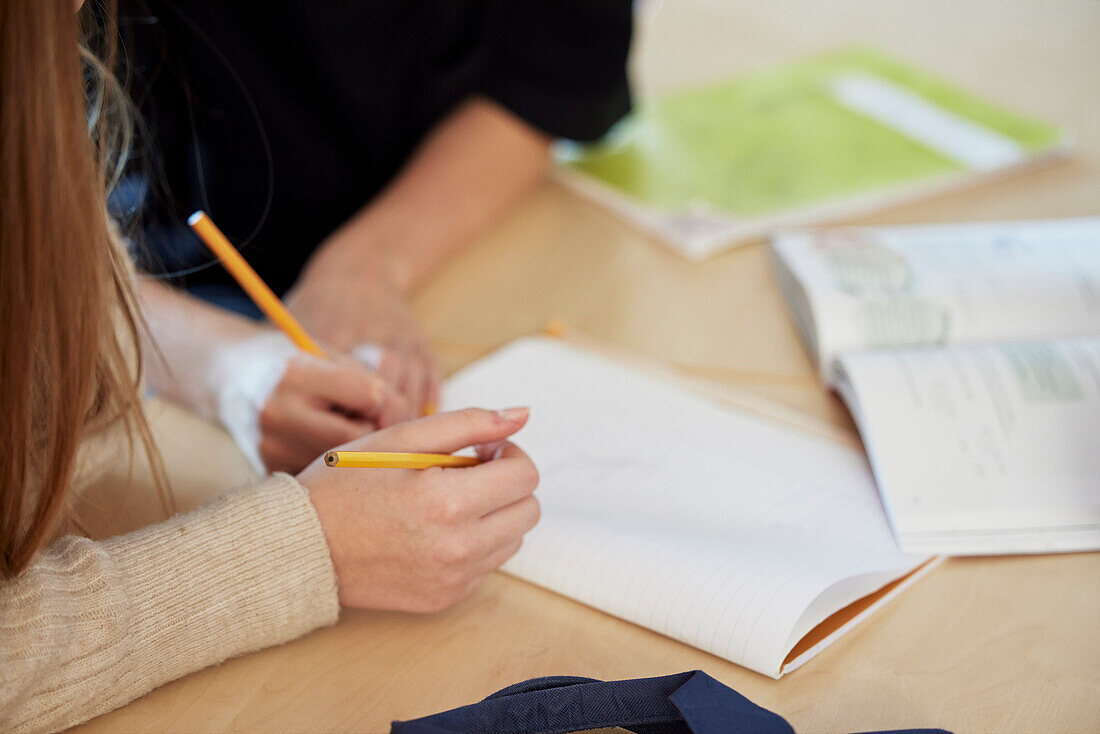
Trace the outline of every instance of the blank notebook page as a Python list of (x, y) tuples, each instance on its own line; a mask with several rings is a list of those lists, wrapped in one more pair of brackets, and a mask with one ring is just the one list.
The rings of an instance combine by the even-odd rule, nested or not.
[(514, 440), (530, 454), (539, 468), (542, 519), (504, 570), (519, 577), (773, 677), (781, 675), (784, 657), (804, 634), (830, 614), (920, 565), (925, 559), (898, 552), (863, 454), (857, 450), (755, 417), (726, 410), (686, 389), (552, 339), (525, 337), (458, 373), (446, 385), (444, 407), (451, 410), (472, 405), (491, 408), (531, 405), (531, 420)]

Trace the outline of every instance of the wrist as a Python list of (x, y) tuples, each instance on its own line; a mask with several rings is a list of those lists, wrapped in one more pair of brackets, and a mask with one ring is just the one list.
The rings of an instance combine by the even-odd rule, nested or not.
[(411, 268), (385, 244), (392, 240), (370, 232), (367, 227), (347, 225), (322, 242), (303, 270), (303, 279), (317, 277), (327, 280), (346, 280), (355, 282), (380, 284), (403, 293), (411, 283)]
[(258, 473), (265, 473), (265, 463), (260, 452), (261, 437), (260, 414), (286, 369), (288, 361), (299, 353), (297, 347), (283, 334), (272, 328), (264, 328), (253, 336), (219, 350), (211, 360), (206, 376), (212, 418), (218, 421), (226, 430)]

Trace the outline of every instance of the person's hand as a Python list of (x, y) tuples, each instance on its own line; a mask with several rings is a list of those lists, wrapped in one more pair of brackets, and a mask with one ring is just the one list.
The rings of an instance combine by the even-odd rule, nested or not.
[(415, 320), (397, 287), (381, 273), (342, 254), (322, 250), (315, 257), (285, 299), (287, 306), (309, 332), (322, 341), (356, 357), (375, 370), (401, 392), (418, 413), (427, 405), (438, 406), (441, 371), (427, 339)]
[(259, 412), (258, 421), (260, 432), (259, 455), (269, 471), (299, 471), (321, 452), (382, 428), (411, 419), (415, 414), (408, 402), (381, 377), (351, 358), (343, 357), (331, 361), (300, 354), (288, 360), (282, 376)]
[(380, 428), (411, 419), (415, 415), (411, 405), (385, 379), (348, 356), (324, 359), (302, 353), (281, 334), (269, 331), (259, 336), (244, 340), (220, 352), (216, 360), (213, 380), (219, 418), (258, 471), (299, 471), (322, 452)]
[(433, 613), (469, 596), (483, 578), (518, 551), (524, 534), (538, 523), (539, 505), (533, 494), (539, 478), (533, 462), (520, 449), (505, 440), (527, 423), (527, 408), (498, 411), (475, 409), (440, 414), (384, 429), (339, 448), (362, 451), (449, 452), (474, 445), (485, 464), (463, 468), (431, 468), (423, 470), (331, 468), (318, 458), (298, 476), (318, 513), (335, 568), (341, 605), (352, 607)]

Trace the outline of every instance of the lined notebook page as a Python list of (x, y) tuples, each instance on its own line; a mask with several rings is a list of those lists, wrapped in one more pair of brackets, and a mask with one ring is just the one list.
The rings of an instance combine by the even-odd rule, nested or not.
[(918, 566), (925, 558), (902, 555), (896, 547), (863, 455), (856, 450), (751, 416), (729, 412), (683, 388), (548, 338), (521, 339), (459, 373), (446, 384), (444, 408), (532, 406), (532, 418), (516, 439), (539, 466), (542, 519), (504, 570), (527, 580), (776, 678), (787, 653), (808, 630), (832, 613)]

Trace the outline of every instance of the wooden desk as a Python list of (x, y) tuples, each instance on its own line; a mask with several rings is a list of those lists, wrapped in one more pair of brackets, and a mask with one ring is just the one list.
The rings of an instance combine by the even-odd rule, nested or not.
[[(337, 627), (185, 677), (80, 728), (82, 732), (145, 730), (230, 731), (387, 731), (388, 723), (468, 703), (517, 680), (553, 673), (615, 679), (702, 668), (757, 702), (786, 716), (798, 731), (811, 732), (926, 725), (965, 731), (1100, 731), (1100, 554), (951, 560), (803, 668), (777, 682), (507, 576), (494, 575), (473, 598), (453, 610), (430, 616), (345, 611)], [(787, 318), (759, 242), (700, 264), (689, 264), (554, 185), (548, 183), (419, 292), (414, 305), (451, 369), (557, 316), (590, 335), (649, 356), (708, 368), (703, 373), (848, 427), (844, 408), (817, 383)], [(843, 43), (867, 41), (1024, 111), (1065, 124), (1077, 135), (1078, 153), (1073, 161), (960, 194), (890, 211), (864, 221), (886, 223), (1100, 214), (1100, 3), (1087, 0), (858, 0), (749, 2), (668, 0), (654, 25), (641, 30), (635, 68), (643, 91), (752, 68)], [(157, 421), (169, 462), (182, 468), (176, 491), (195, 500), (210, 487), (249, 478), (248, 468), (220, 432), (169, 406), (159, 406)], [(214, 458), (202, 467), (183, 461), (196, 442)]]

